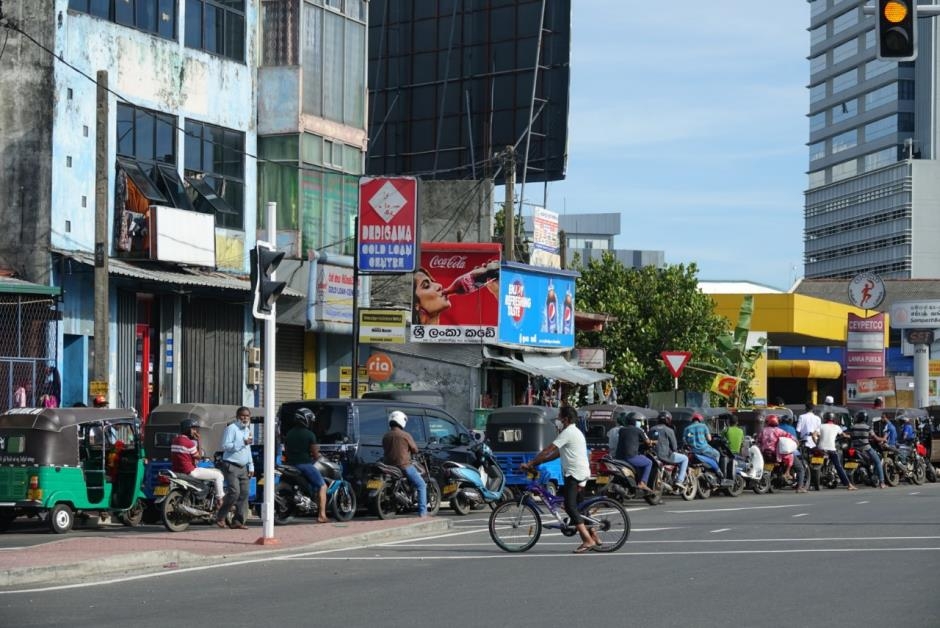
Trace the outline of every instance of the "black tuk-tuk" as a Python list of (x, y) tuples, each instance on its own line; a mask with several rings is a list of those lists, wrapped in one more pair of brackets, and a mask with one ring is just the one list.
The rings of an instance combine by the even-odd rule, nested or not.
[[(184, 403), (158, 405), (149, 415), (144, 431), (145, 446), (148, 456), (144, 478), (144, 492), (148, 500), (152, 502), (160, 470), (170, 469), (170, 449), (173, 438), (180, 433), (180, 424), (185, 418), (194, 420), (199, 429), (200, 445), (207, 455), (213, 458), (213, 462), (205, 461), (199, 466), (212, 466), (222, 458), (222, 440), (225, 429), (235, 418), (239, 406), (231, 405)], [(253, 438), (252, 451), (255, 473), (249, 484), (249, 500), (253, 499), (257, 480), (263, 469), (263, 431), (264, 409), (251, 407)], [(150, 512), (148, 519), (154, 515)]]
[(76, 516), (84, 518), (104, 512), (116, 514), (128, 525), (139, 525), (143, 509), (142, 481), (144, 469), (137, 417), (132, 411), (123, 409), (61, 408), (17, 408), (0, 415), (0, 530), (5, 530), (17, 516), (38, 515), (54, 533), (65, 533), (73, 527)]
[[(559, 433), (554, 422), (558, 415), (558, 408), (548, 406), (518, 405), (494, 409), (487, 418), (486, 438), (505, 477), (507, 486), (524, 486), (528, 484), (528, 478), (520, 469), (520, 465), (529, 461), (545, 447), (553, 442)], [(550, 490), (557, 490), (564, 482), (559, 459), (540, 465), (541, 481)]]

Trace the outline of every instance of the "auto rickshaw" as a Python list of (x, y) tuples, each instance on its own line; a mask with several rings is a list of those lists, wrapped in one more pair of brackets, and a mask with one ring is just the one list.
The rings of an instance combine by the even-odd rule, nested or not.
[[(520, 465), (531, 460), (545, 447), (553, 442), (559, 433), (554, 422), (558, 415), (558, 408), (546, 406), (518, 405), (494, 409), (487, 419), (486, 438), (505, 477), (506, 487), (524, 487), (528, 482), (526, 474), (520, 470)], [(549, 492), (556, 492), (564, 483), (560, 461), (556, 459), (539, 466), (541, 481)]]
[(141, 489), (144, 467), (137, 417), (132, 410), (85, 408), (15, 408), (0, 416), (0, 531), (6, 530), (15, 518), (21, 516), (38, 516), (54, 533), (63, 534), (72, 528), (77, 517), (84, 519), (103, 513), (113, 514), (127, 525), (138, 525), (142, 516), (144, 495)]
[[(200, 445), (210, 459), (201, 462), (200, 466), (212, 467), (221, 460), (223, 435), (226, 427), (234, 420), (239, 406), (231, 405), (184, 403), (160, 404), (151, 411), (144, 430), (145, 449), (149, 455), (145, 467), (143, 488), (148, 506), (152, 506), (156, 492), (167, 488), (158, 482), (159, 471), (171, 468), (170, 451), (173, 438), (180, 433), (180, 423), (185, 419), (194, 420), (199, 429)], [(255, 472), (249, 483), (249, 502), (254, 500), (257, 479), (263, 470), (263, 422), (264, 412), (263, 408), (249, 408), (252, 415), (253, 443), (251, 448)], [(145, 512), (147, 522), (155, 522), (160, 517), (152, 507)]]

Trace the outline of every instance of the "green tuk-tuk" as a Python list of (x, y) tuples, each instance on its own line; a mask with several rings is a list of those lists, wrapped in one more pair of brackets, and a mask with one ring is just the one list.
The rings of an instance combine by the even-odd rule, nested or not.
[(0, 416), (0, 531), (7, 529), (17, 516), (38, 516), (55, 533), (66, 533), (73, 527), (76, 516), (84, 518), (106, 512), (116, 515), (127, 525), (139, 524), (142, 513), (144, 496), (141, 489), (144, 467), (137, 418), (133, 411), (123, 409), (63, 408), (15, 408)]

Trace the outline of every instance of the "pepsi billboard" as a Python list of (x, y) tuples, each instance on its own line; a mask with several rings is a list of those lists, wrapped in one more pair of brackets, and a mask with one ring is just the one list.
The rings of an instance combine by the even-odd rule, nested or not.
[(498, 343), (532, 347), (572, 349), (574, 344), (575, 279), (580, 275), (576, 272), (544, 268), (509, 262), (503, 262), (500, 275)]

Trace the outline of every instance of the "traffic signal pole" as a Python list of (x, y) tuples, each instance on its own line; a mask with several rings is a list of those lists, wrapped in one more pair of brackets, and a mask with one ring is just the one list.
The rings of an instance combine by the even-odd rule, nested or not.
[[(256, 542), (266, 545), (279, 543), (274, 537), (275, 442), (275, 382), (276, 302), (271, 305), (271, 316), (264, 318), (263, 386), (264, 396), (264, 442), (263, 446), (264, 464), (263, 474), (264, 484), (262, 517), (263, 537)], [(266, 208), (267, 212), (266, 216), (267, 236), (270, 241), (276, 244), (276, 202), (268, 202)], [(275, 279), (276, 271), (271, 273), (271, 281)]]

